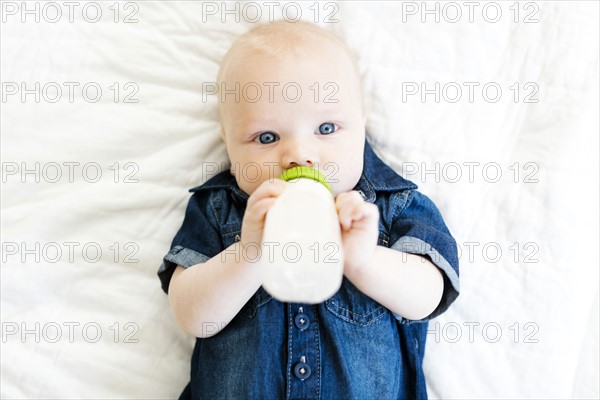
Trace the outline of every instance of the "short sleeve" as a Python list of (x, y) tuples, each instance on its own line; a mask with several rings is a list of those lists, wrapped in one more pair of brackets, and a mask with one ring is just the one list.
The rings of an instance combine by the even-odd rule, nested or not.
[(168, 293), (169, 284), (174, 271), (179, 264), (185, 268), (205, 262), (222, 251), (222, 245), (215, 217), (210, 204), (210, 192), (200, 191), (193, 194), (188, 203), (183, 223), (172, 242), (170, 250), (165, 256), (157, 274), (161, 282), (161, 286), (164, 292)]
[(391, 248), (407, 253), (427, 256), (442, 272), (444, 283), (444, 289), (442, 297), (438, 306), (428, 317), (420, 320), (409, 320), (395, 314), (396, 318), (402, 323), (424, 322), (437, 316), (446, 311), (459, 295), (459, 266), (456, 242), (449, 231), (439, 211), (430, 198), (415, 190), (409, 194), (404, 208), (392, 224), (390, 240)]

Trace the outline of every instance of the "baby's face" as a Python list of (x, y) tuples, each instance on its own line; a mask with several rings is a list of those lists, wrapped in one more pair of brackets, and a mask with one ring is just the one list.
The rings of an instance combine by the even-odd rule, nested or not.
[(326, 176), (335, 195), (352, 190), (362, 174), (365, 133), (365, 118), (361, 99), (360, 82), (349, 59), (334, 45), (326, 45), (314, 57), (308, 60), (293, 56), (277, 59), (255, 54), (245, 57), (226, 77), (226, 90), (232, 90), (239, 81), (240, 98), (237, 102), (234, 94), (221, 94), (223, 132), (234, 175), (240, 188), (250, 196), (263, 181), (276, 178), (286, 169), (302, 165), (316, 168)]

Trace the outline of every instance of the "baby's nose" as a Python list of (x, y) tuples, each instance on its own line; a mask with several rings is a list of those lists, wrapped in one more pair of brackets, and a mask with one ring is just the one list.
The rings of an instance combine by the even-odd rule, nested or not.
[(291, 145), (283, 155), (281, 164), (284, 169), (288, 169), (293, 167), (302, 166), (315, 167), (318, 162), (316, 150), (309, 146), (299, 144)]
[(315, 163), (315, 162), (309, 159), (301, 161), (292, 161), (288, 163), (284, 163), (284, 168), (287, 169), (294, 167), (301, 166), (305, 166), (314, 167)]

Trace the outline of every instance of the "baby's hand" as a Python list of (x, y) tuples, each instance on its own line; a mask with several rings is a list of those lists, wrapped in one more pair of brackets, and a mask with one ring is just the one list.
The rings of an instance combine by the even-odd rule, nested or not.
[(242, 222), (241, 241), (242, 247), (253, 243), (261, 245), (266, 213), (270, 209), (277, 199), (285, 190), (287, 182), (279, 179), (275, 179), (271, 181), (268, 180), (262, 183), (252, 194), (248, 199), (247, 206)]
[(358, 269), (365, 266), (372, 256), (377, 245), (378, 235), (378, 231), (379, 211), (376, 205), (364, 201), (360, 194), (356, 191), (348, 191), (350, 192), (340, 193), (336, 198), (336, 206), (340, 223), (342, 230), (342, 239), (345, 263), (344, 268), (344, 273)]

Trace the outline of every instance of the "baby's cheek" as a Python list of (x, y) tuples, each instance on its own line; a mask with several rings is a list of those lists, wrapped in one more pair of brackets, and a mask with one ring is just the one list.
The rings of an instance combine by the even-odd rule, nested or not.
[[(335, 195), (353, 190), (355, 188), (359, 181), (362, 173), (362, 169), (356, 168), (356, 166), (348, 165), (342, 165), (338, 171), (331, 179), (332, 183), (330, 185)], [(344, 167), (344, 170), (341, 168)]]
[(246, 194), (250, 195), (260, 187), (262, 183), (270, 180), (267, 173), (260, 175), (253, 171), (252, 175), (248, 175), (240, 174), (238, 177), (236, 174), (236, 180), (240, 189), (244, 191)]

